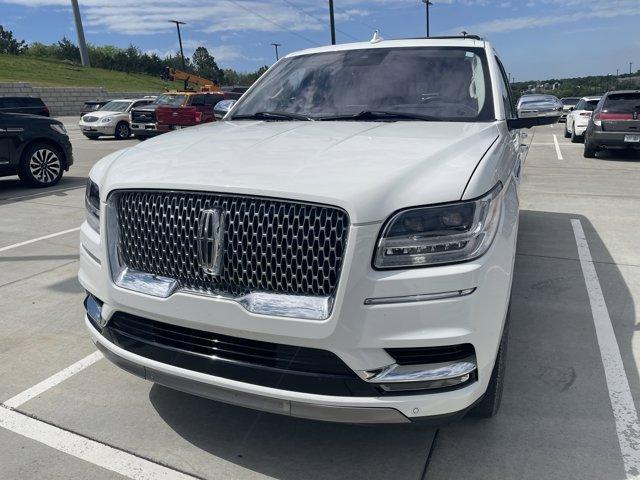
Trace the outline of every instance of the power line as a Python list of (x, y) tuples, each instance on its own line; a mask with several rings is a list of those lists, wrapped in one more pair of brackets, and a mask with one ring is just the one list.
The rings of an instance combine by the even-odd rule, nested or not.
[[(300, 7), (294, 4), (288, 0), (280, 0), (290, 6), (301, 13), (323, 24), (324, 24), (324, 20), (320, 19), (320, 18), (313, 15), (304, 10)], [(336, 26), (336, 31), (347, 37), (353, 40), (358, 41), (361, 40), (357, 38), (344, 31), (339, 29)]]
[(246, 11), (255, 15), (285, 31), (302, 39), (312, 44), (320, 46), (321, 44), (299, 33), (289, 29), (276, 22), (269, 18), (246, 6), (235, 0), (225, 0), (228, 2)]

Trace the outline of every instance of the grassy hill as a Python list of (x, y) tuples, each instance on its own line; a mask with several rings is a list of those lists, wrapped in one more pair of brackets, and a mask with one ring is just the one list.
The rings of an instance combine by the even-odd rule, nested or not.
[(161, 91), (165, 89), (181, 88), (182, 84), (174, 82), (165, 82), (159, 78), (142, 74), (131, 74), (97, 68), (85, 68), (69, 63), (55, 60), (34, 58), (25, 55), (19, 56), (0, 54), (0, 82), (27, 82), (33, 85), (42, 86), (97, 87), (102, 87), (110, 91)]

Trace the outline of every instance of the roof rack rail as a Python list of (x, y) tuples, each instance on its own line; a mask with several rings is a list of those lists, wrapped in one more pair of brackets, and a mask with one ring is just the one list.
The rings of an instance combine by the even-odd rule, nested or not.
[(483, 40), (483, 38), (478, 35), (466, 34), (468, 35), (463, 35), (441, 36), (432, 36), (426, 37), (424, 36), (418, 37), (400, 38), (400, 40), (405, 39), (403, 40), (424, 39), (464, 39)]

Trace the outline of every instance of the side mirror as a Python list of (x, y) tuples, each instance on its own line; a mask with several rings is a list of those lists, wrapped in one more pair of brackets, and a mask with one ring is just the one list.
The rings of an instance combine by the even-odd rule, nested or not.
[(574, 108), (573, 106), (569, 108), (569, 111), (574, 111), (575, 110), (575, 106)]
[(542, 125), (548, 125), (558, 123), (560, 116), (533, 117), (529, 117), (510, 119), (507, 120), (507, 125), (510, 130), (529, 128)]
[(238, 100), (226, 99), (228, 100), (223, 100), (217, 103), (214, 107), (214, 115), (216, 119), (222, 119), (231, 109), (235, 104)]

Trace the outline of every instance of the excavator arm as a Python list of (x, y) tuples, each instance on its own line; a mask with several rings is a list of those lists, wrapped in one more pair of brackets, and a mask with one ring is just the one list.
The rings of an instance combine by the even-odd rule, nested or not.
[(220, 87), (211, 80), (186, 72), (169, 67), (165, 67), (163, 71), (162, 79), (166, 81), (175, 81), (177, 80), (184, 81), (186, 87), (186, 83), (199, 86), (202, 91), (220, 91)]

